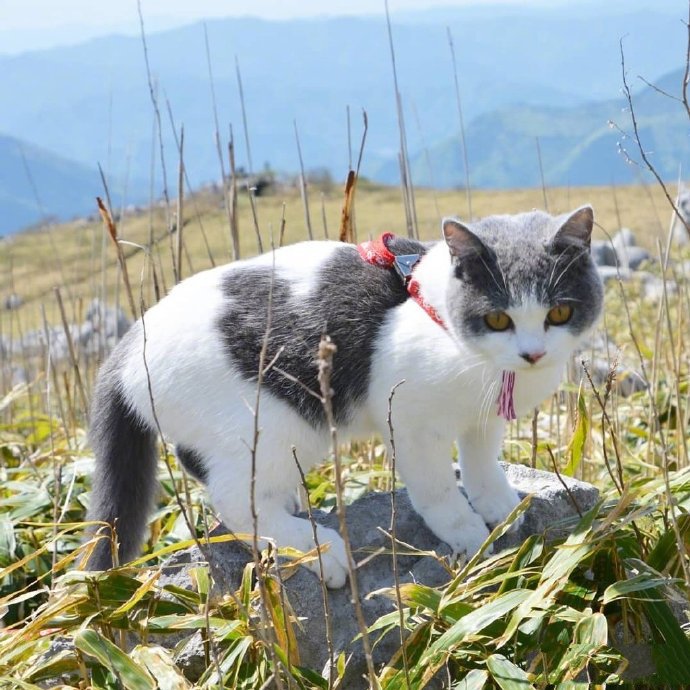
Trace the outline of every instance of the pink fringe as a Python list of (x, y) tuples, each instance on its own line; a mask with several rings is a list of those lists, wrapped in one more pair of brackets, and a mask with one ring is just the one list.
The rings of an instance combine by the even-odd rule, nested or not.
[(515, 372), (504, 370), (502, 374), (502, 381), (500, 393), (497, 402), (497, 414), (509, 421), (516, 419), (516, 415), (514, 407), (513, 395), (515, 378)]

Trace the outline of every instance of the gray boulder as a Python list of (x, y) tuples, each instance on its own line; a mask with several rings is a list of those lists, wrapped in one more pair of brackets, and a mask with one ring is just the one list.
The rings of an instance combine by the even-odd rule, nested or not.
[[(368, 625), (395, 608), (387, 597), (375, 594), (378, 590), (395, 587), (388, 531), (391, 519), (391, 495), (387, 493), (370, 493), (359, 499), (347, 508), (348, 531), (358, 567), (357, 576), (363, 613)], [(504, 536), (494, 546), (498, 551), (519, 544), (529, 535), (539, 533), (554, 537), (568, 531), (579, 511), (585, 511), (594, 505), (598, 497), (597, 488), (563, 476), (569, 492), (554, 474), (510, 464), (505, 466), (509, 480), (522, 495), (533, 494), (532, 502), (518, 531)], [(396, 493), (396, 538), (421, 552), (417, 554), (405, 546), (398, 558), (399, 582), (421, 582), (429, 586), (442, 586), (450, 577), (442, 559), (420, 553), (434, 551), (441, 556), (449, 554), (449, 548), (430, 531), (412, 507), (405, 489)], [(329, 661), (322, 589), (316, 576), (304, 568), (299, 568), (285, 583), (287, 596), (297, 616), (302, 619), (303, 629), (297, 633), (301, 664), (327, 672)], [(352, 655), (347, 667), (346, 688), (367, 687), (362, 679), (367, 670), (360, 642), (351, 642), (359, 632), (348, 583), (343, 589), (328, 591), (333, 648), (336, 656), (342, 651)], [(244, 545), (230, 542), (204, 547), (215, 579), (225, 591), (237, 589), (244, 565), (252, 559)], [(177, 554), (167, 563), (161, 585), (172, 583), (184, 587), (192, 587), (189, 571), (190, 565), (206, 560), (196, 547)], [(191, 679), (197, 678), (201, 665), (199, 640), (191, 638), (176, 658)], [(374, 651), (374, 660), (378, 665), (388, 660), (399, 646), (399, 631), (394, 631), (379, 641)], [(337, 514), (316, 511), (315, 519), (319, 524), (338, 529)]]
[(609, 240), (592, 240), (591, 245), (591, 252), (592, 258), (597, 266), (604, 266), (615, 267), (617, 264), (617, 256), (616, 251), (612, 244)]

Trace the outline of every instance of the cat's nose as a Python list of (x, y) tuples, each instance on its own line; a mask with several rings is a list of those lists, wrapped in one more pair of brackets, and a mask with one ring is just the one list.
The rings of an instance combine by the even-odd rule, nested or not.
[(535, 364), (537, 362), (546, 354), (545, 351), (538, 351), (536, 352), (526, 352), (520, 353), (521, 357), (531, 364)]

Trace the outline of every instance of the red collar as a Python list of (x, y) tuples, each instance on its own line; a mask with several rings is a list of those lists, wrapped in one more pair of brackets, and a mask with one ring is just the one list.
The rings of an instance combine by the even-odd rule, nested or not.
[(419, 283), (413, 276), (413, 270), (420, 259), (421, 255), (407, 255), (397, 256), (389, 250), (388, 244), (394, 237), (394, 233), (384, 233), (378, 239), (361, 243), (356, 247), (360, 255), (368, 263), (385, 268), (394, 268), (401, 277), (409, 295), (428, 315), (432, 320), (443, 328), (448, 330), (446, 325), (437, 311), (431, 304), (424, 300)]

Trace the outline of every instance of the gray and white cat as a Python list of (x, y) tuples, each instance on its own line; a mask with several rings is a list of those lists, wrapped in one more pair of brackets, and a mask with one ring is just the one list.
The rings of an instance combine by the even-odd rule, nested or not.
[[(327, 456), (330, 440), (321, 402), (308, 391), (318, 390), (316, 352), (322, 334), (329, 334), (337, 346), (332, 380), (334, 413), (341, 439), (379, 434), (387, 439), (387, 402), (392, 386), (405, 379), (394, 397), (397, 466), (414, 506), (430, 528), (457, 552), (475, 553), (489, 534), (488, 527), (504, 519), (519, 501), (498, 463), (507, 418), (496, 410), (505, 371), (515, 373), (508, 402), (518, 416), (527, 413), (556, 389), (567, 361), (597, 319), (602, 305), (602, 286), (589, 252), (594, 212), (587, 206), (558, 218), (541, 212), (489, 217), (471, 224), (445, 218), (442, 242), (431, 245), (391, 237), (386, 248), (394, 255), (420, 255), (412, 273), (418, 297), (415, 301), (397, 270), (368, 263), (354, 245), (323, 241), (306, 242), (200, 273), (183, 281), (131, 328), (101, 369), (93, 403), (90, 436), (97, 460), (89, 518), (117, 525), (120, 563), (132, 558), (139, 549), (156, 490), (157, 428), (175, 445), (182, 465), (206, 485), (213, 504), (226, 526), (237, 533), (252, 533), (250, 493), (253, 414), (260, 349), (267, 329), (269, 294), (272, 290), (267, 362), (276, 361), (265, 373), (259, 422), (261, 430), (256, 453), (256, 503), (259, 535), (305, 551), (314, 547), (310, 524), (294, 515), (299, 478), (291, 447), (306, 470)], [(327, 585), (337, 588), (345, 583), (347, 569), (343, 541), (335, 531), (322, 528), (318, 541), (331, 546), (323, 556)], [(100, 539), (89, 565), (100, 570), (112, 565), (109, 539)], [(450, 460), (453, 442), (458, 444), (461, 473), (469, 501), (458, 489)]]

